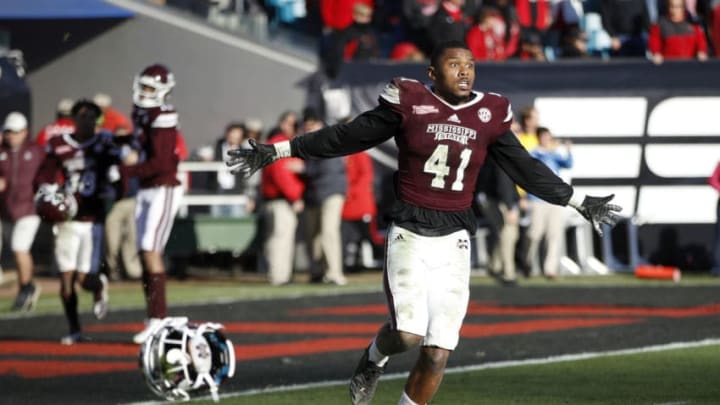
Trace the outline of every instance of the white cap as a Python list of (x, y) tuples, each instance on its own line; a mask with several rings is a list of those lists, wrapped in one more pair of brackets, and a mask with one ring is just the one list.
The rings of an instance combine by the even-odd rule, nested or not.
[(112, 104), (112, 100), (110, 96), (104, 93), (98, 93), (94, 96), (93, 100), (95, 104), (96, 104), (103, 109), (108, 107)]
[(251, 131), (259, 132), (263, 129), (263, 124), (261, 120), (256, 118), (249, 118), (245, 121), (245, 125), (247, 129)]
[(73, 100), (69, 98), (64, 98), (59, 101), (56, 109), (59, 114), (68, 116), (71, 114), (71, 110), (74, 104)]
[(18, 112), (12, 112), (7, 115), (3, 127), (3, 131), (7, 131), (18, 132), (27, 129), (27, 121), (25, 117), (22, 113)]

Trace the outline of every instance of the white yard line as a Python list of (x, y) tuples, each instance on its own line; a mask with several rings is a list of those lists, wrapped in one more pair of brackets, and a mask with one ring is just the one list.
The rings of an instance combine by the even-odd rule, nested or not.
[[(700, 341), (688, 342), (679, 342), (635, 348), (600, 352), (593, 352), (552, 356), (544, 358), (506, 361), (467, 366), (448, 368), (445, 374), (454, 374), (489, 369), (495, 369), (522, 366), (549, 364), (583, 360), (595, 358), (663, 351), (715, 345), (720, 344), (720, 339), (705, 339)], [(344, 385), (348, 383), (347, 379), (327, 381), (276, 387), (264, 389), (254, 389), (242, 391), (224, 393), (220, 395), (221, 399), (249, 396), (260, 394), (284, 392), (326, 387)], [(380, 380), (393, 380), (407, 378), (409, 372), (386, 374)], [(129, 403), (133, 405), (164, 404), (163, 400)], [(678, 405), (688, 403), (681, 401), (657, 405)], [(196, 397), (192, 400), (209, 400), (210, 396)]]

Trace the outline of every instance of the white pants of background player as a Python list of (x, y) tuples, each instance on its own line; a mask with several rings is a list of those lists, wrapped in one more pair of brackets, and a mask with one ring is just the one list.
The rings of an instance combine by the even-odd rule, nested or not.
[(135, 214), (137, 235), (138, 249), (142, 251), (148, 251), (163, 252), (166, 244), (169, 238), (175, 216), (178, 212), (183, 192), (182, 186), (159, 186), (154, 188), (141, 189), (136, 196)]

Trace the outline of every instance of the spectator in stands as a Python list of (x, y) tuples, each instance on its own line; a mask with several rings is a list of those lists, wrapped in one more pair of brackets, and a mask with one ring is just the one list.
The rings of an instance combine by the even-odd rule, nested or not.
[(582, 58), (589, 57), (588, 48), (588, 43), (586, 35), (580, 28), (572, 28), (566, 32), (560, 39), (559, 56), (563, 58)]
[(711, 11), (708, 13), (710, 22), (708, 25), (708, 31), (710, 31), (710, 36), (712, 45), (714, 49), (714, 54), (716, 57), (720, 57), (720, 0), (712, 0), (711, 7)]
[(587, 47), (584, 40), (585, 36), (582, 30), (582, 26), (584, 18), (584, 8), (582, 0), (561, 0), (553, 3), (553, 23), (551, 27), (551, 31), (555, 37), (551, 42), (557, 57), (579, 57), (587, 54)]
[(646, 0), (601, 0), (601, 14), (603, 27), (611, 37), (611, 56), (620, 57), (644, 57), (646, 54), (646, 40), (649, 27), (649, 15)]
[[(262, 197), (264, 201), (263, 207), (264, 223), (266, 227), (264, 234), (263, 255), (267, 263), (269, 283), (276, 286), (288, 284), (292, 281), (292, 275), (294, 260), (295, 235), (298, 223), (297, 215), (304, 210), (304, 203), (302, 197), (305, 186), (301, 178), (301, 174), (304, 170), (304, 162), (299, 158), (280, 160), (266, 167), (262, 171), (260, 188)], [(286, 141), (295, 137), (297, 129), (297, 113), (289, 111), (281, 115), (277, 128), (272, 130), (267, 142), (274, 143)]]
[(347, 27), (341, 30), (334, 31), (330, 38), (330, 52), (325, 53), (323, 63), (327, 75), (331, 78), (336, 77), (343, 62), (371, 60), (380, 57), (379, 39), (372, 24), (372, 19), (373, 11), (372, 7), (362, 2), (358, 2), (353, 5), (352, 11), (353, 23)]
[[(142, 275), (142, 265), (140, 255), (137, 246), (137, 231), (135, 218), (136, 196), (139, 190), (139, 179), (135, 176), (121, 176), (121, 182), (115, 190), (116, 198), (106, 217), (104, 231), (105, 263), (107, 267), (107, 273), (111, 280), (116, 281), (124, 278), (133, 279), (139, 279)], [(123, 155), (138, 154), (140, 150), (140, 142), (134, 135), (131, 141), (126, 142), (123, 146)]]
[(466, 37), (466, 42), (476, 60), (481, 61), (502, 61), (512, 56), (517, 49), (518, 32), (516, 25), (514, 38), (511, 34), (511, 42), (507, 41), (507, 30), (514, 28), (507, 26), (499, 10), (493, 7), (487, 6), (480, 8), (474, 20), (474, 23), (468, 31)]
[(103, 114), (100, 128), (107, 130), (114, 134), (121, 136), (132, 133), (132, 124), (129, 118), (124, 114), (112, 106), (112, 98), (108, 95), (104, 93), (97, 93), (92, 100), (102, 109)]
[[(247, 183), (240, 174), (233, 174), (226, 170), (220, 170), (211, 178), (210, 185), (210, 189), (219, 194), (243, 194), (249, 199), (246, 205), (239, 204), (217, 205), (211, 206), (211, 215), (219, 217), (243, 217), (248, 215), (254, 210), (256, 197), (256, 193), (254, 189), (247, 187)], [(238, 122), (231, 122), (226, 126), (224, 136), (217, 140), (214, 150), (214, 160), (218, 161), (222, 161), (228, 150), (240, 148), (245, 146), (247, 142), (245, 124)]]
[(498, 280), (502, 285), (513, 286), (517, 284), (515, 256), (517, 241), (519, 237), (519, 221), (520, 217), (519, 202), (520, 198), (516, 185), (505, 172), (500, 169), (493, 159), (489, 158), (485, 163), (478, 179), (477, 190), (483, 190), (485, 194), (481, 207), (483, 215), (489, 224), (491, 232), (494, 237), (494, 242), (490, 250), (490, 259), (488, 265), (488, 271), (490, 275)]
[(349, 27), (354, 22), (354, 6), (358, 3), (362, 3), (372, 8), (374, 5), (374, 0), (320, 0), (321, 13), (324, 29), (332, 31), (340, 31)]
[(667, 14), (659, 18), (658, 23), (651, 26), (648, 42), (648, 47), (653, 63), (661, 64), (667, 59), (677, 59), (706, 61), (708, 57), (708, 49), (704, 31), (699, 25), (690, 21), (686, 15), (685, 4), (683, 0), (667, 0)]
[[(550, 204), (529, 193), (528, 196), (531, 207), (530, 225), (527, 233), (529, 244), (526, 255), (526, 263), (534, 263), (538, 258), (540, 243), (545, 241), (545, 259), (541, 267), (546, 278), (553, 279), (557, 277), (564, 240), (567, 211), (562, 207)], [(538, 145), (530, 151), (530, 155), (541, 161), (557, 175), (563, 168), (568, 169), (573, 166), (573, 158), (570, 152), (570, 142), (564, 142), (567, 154), (558, 151), (558, 143), (548, 128), (540, 127), (537, 130)]]
[(252, 139), (258, 141), (260, 141), (262, 137), (263, 125), (262, 120), (255, 118), (249, 118), (245, 121), (246, 133), (246, 141)]
[(343, 244), (345, 248), (344, 259), (346, 271), (352, 268), (360, 268), (362, 264), (362, 246), (364, 242), (369, 242), (373, 246), (383, 244), (384, 238), (377, 231), (377, 208), (373, 186), (374, 172), (372, 160), (369, 154), (365, 151), (346, 156), (345, 161), (347, 177), (347, 191), (342, 212), (342, 226)]
[(52, 123), (44, 127), (36, 136), (35, 141), (40, 145), (44, 145), (53, 137), (67, 133), (72, 133), (74, 130), (74, 122), (70, 116), (70, 112), (74, 102), (68, 98), (63, 98), (58, 103), (56, 110), (56, 120)]
[(392, 49), (389, 55), (390, 60), (399, 62), (402, 61), (412, 61), (416, 62), (425, 60), (426, 56), (414, 43), (406, 41), (402, 41), (395, 44)]
[[(343, 271), (343, 249), (341, 233), (342, 212), (347, 188), (345, 161), (340, 157), (331, 159), (311, 160), (305, 161), (305, 188), (303, 196), (305, 207), (306, 242), (309, 249), (311, 282), (341, 285), (347, 284)], [(307, 134), (323, 128), (324, 124), (318, 113), (313, 108), (306, 108), (303, 113), (303, 132)]]
[(439, 4), (439, 0), (402, 0), (403, 23), (407, 40), (413, 43), (427, 56), (432, 50), (432, 47), (428, 31), (431, 17), (438, 11)]
[(709, 184), (718, 192), (718, 198), (716, 212), (715, 239), (713, 249), (713, 265), (711, 272), (715, 277), (720, 277), (720, 161), (714, 171), (708, 180)]
[(430, 41), (430, 45), (434, 48), (438, 44), (449, 41), (455, 41), (464, 42), (466, 34), (471, 22), (469, 17), (464, 14), (462, 7), (464, 4), (465, 0), (442, 0), (437, 11), (430, 20), (428, 27), (428, 33)]
[(517, 134), (521, 144), (529, 151), (535, 148), (538, 143), (537, 130), (539, 126), (539, 112), (533, 105), (528, 105), (520, 109), (520, 118), (519, 122), (520, 126), (518, 134)]
[(544, 56), (544, 47), (549, 44), (548, 32), (553, 22), (551, 0), (515, 0), (515, 6), (520, 26), (520, 34), (521, 50), (528, 54), (521, 58), (527, 60), (544, 60), (545, 56), (541, 59), (539, 55), (541, 52)]
[[(522, 146), (527, 150), (530, 151), (536, 148), (538, 144), (537, 130), (539, 126), (539, 112), (533, 105), (528, 105), (520, 108), (520, 120), (512, 123), (517, 126), (513, 130)], [(516, 261), (519, 265), (520, 269), (525, 276), (529, 276), (532, 270), (529, 263), (526, 262), (527, 242), (527, 231), (530, 219), (530, 206), (526, 191), (518, 186), (518, 191), (520, 198), (519, 202), (520, 212), (520, 233), (516, 250)]]
[(29, 140), (28, 133), (28, 124), (24, 114), (12, 111), (5, 119), (3, 127), (3, 144), (0, 148), (0, 216), (2, 220), (2, 233), (0, 239), (0, 247), (7, 234), (13, 252), (17, 268), (19, 290), (12, 307), (13, 311), (32, 310), (40, 294), (40, 287), (33, 282), (33, 259), (31, 253), (31, 248), (41, 221), (36, 214), (34, 202), (34, 179), (45, 156), (44, 148)]
[(320, 11), (322, 22), (322, 32), (319, 44), (319, 54), (325, 65), (323, 69), (329, 78), (333, 78), (337, 75), (342, 59), (338, 59), (337, 52), (338, 34), (352, 25), (354, 21), (354, 6), (359, 3), (365, 4), (372, 9), (374, 2), (373, 0), (320, 0)]
[(535, 30), (525, 30), (520, 32), (519, 45), (519, 50), (518, 55), (521, 60), (528, 61), (544, 62), (547, 61), (544, 48), (543, 41), (541, 34)]
[(520, 33), (520, 26), (516, 8), (515, 8), (513, 0), (490, 0), (483, 4), (489, 7), (493, 7), (499, 11), (505, 25), (505, 37), (504, 39), (507, 44), (507, 52), (510, 56), (514, 56), (517, 52), (519, 43)]

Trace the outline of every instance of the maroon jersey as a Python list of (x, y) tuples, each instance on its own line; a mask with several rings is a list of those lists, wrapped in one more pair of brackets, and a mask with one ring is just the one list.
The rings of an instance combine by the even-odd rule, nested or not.
[(58, 179), (62, 179), (62, 186), (65, 192), (74, 196), (77, 202), (78, 210), (73, 220), (93, 222), (100, 222), (104, 220), (106, 204), (105, 200), (109, 184), (119, 180), (118, 166), (120, 150), (114, 143), (112, 134), (105, 132), (100, 132), (84, 142), (77, 142), (70, 133), (51, 138), (46, 145), (46, 157), (38, 173), (36, 180), (38, 184), (49, 183), (57, 183)]
[(468, 102), (458, 105), (449, 104), (433, 93), (430, 88), (413, 79), (396, 78), (386, 86), (379, 99), (381, 104), (386, 105), (402, 117), (400, 127), (395, 138), (399, 150), (397, 186), (401, 200), (416, 206), (443, 211), (458, 211), (468, 209), (472, 204), (478, 172), (486, 157), (488, 146), (509, 129), (512, 121), (512, 113), (509, 101), (499, 94), (474, 92), (475, 96)]
[(178, 133), (177, 127), (178, 123), (178, 115), (172, 106), (165, 105), (154, 108), (145, 108), (135, 107), (132, 114), (135, 130), (142, 146), (141, 162), (136, 165), (122, 167), (122, 174), (128, 176), (138, 176), (141, 188), (149, 188), (159, 186), (175, 186), (180, 184), (177, 175), (177, 170), (179, 159), (176, 148)]

